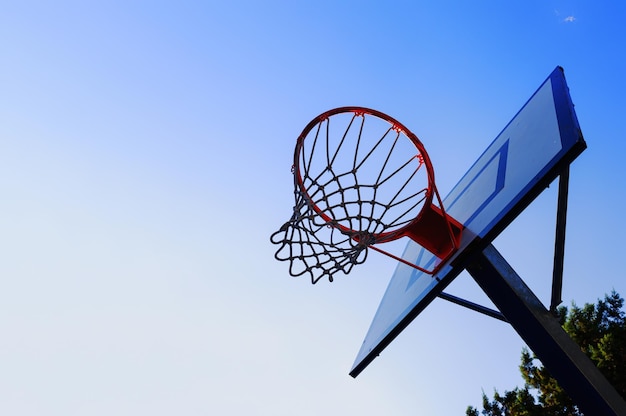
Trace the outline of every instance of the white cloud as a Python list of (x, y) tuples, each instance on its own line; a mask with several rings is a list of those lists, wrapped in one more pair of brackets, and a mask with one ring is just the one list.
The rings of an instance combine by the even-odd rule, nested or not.
[(564, 19), (564, 22), (573, 22), (577, 19), (573, 16), (569, 16)]

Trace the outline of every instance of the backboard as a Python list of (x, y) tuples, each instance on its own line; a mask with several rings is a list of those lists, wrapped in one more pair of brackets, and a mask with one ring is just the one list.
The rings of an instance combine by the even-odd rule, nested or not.
[[(488, 245), (586, 148), (572, 104), (562, 67), (557, 67), (471, 167), (442, 202), (449, 215), (465, 226), (459, 249), (439, 270), (435, 275), (429, 275), (407, 265), (399, 263), (392, 277), (350, 372), (351, 377), (355, 377), (362, 372), (399, 333), (464, 269), (464, 261), (470, 256)], [(403, 259), (428, 270), (438, 258), (417, 244), (410, 240), (403, 254)]]

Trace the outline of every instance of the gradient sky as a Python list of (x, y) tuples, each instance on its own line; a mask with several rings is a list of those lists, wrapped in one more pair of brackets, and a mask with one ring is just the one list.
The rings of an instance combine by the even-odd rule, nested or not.
[[(374, 253), (349, 275), (311, 285), (307, 278), (290, 278), (287, 264), (275, 261), (269, 237), (290, 215), (292, 200), (291, 160), (296, 137), (314, 115), (342, 105), (374, 107), (397, 118), (421, 138), (434, 164), (438, 187), (444, 196), (558, 64), (563, 66), (588, 149), (572, 164), (563, 295), (564, 304), (594, 302), (613, 289), (626, 296), (623, 260), (625, 145), (626, 6), (622, 2), (538, 1), (519, 2), (329, 1), (314, 2), (116, 1), (3, 2), (0, 20), (0, 294), (0, 413), (14, 415), (404, 415), (463, 414), (467, 405), (480, 405), (482, 392), (510, 389), (523, 383), (517, 369), (523, 344), (511, 326), (438, 299), (355, 380), (347, 375), (396, 264)], [(556, 206), (556, 184), (550, 187), (493, 243), (542, 301), (549, 305)], [(449, 287), (448, 293), (489, 305), (472, 279), (464, 273)]]

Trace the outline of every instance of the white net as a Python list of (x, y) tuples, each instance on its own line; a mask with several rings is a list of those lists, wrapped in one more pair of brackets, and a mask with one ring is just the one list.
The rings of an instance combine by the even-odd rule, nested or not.
[(364, 262), (367, 256), (367, 247), (372, 244), (390, 241), (398, 237), (403, 228), (415, 220), (423, 208), (432, 199), (429, 171), (422, 153), (416, 145), (417, 139), (408, 137), (405, 129), (398, 123), (370, 113), (363, 109), (349, 110), (320, 116), (308, 126), (298, 140), (294, 161), (295, 206), (292, 216), (271, 238), (272, 243), (279, 245), (275, 258), (290, 262), (290, 275), (300, 276), (308, 273), (314, 283), (326, 275), (331, 282), (336, 272), (349, 273), (354, 265)]

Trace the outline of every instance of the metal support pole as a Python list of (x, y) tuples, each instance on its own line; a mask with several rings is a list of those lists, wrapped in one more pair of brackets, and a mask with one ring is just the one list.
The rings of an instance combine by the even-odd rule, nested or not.
[(444, 292), (442, 292), (437, 296), (440, 298), (469, 309), (483, 314), (502, 321), (504, 322), (508, 322), (502, 313), (472, 302), (466, 300)]
[(626, 403), (593, 363), (559, 325), (558, 321), (544, 306), (494, 247), (490, 244), (484, 251), (468, 261), (467, 269), (474, 279), (511, 324), (528, 346), (537, 356), (545, 367), (571, 397), (585, 415), (594, 416), (626, 416)]
[(556, 309), (562, 302), (561, 296), (562, 292), (563, 270), (564, 260), (565, 240), (569, 180), (569, 165), (567, 165), (559, 177), (559, 181), (557, 213), (553, 270), (553, 274), (552, 289), (550, 311), (554, 313)]

